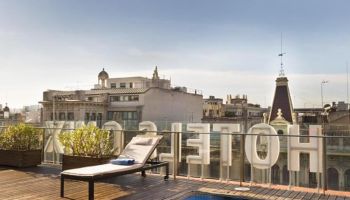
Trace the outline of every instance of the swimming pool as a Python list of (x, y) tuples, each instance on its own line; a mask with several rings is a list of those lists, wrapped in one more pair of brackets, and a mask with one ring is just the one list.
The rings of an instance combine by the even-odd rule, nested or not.
[(247, 198), (237, 197), (228, 196), (222, 195), (213, 194), (205, 193), (195, 193), (185, 198), (184, 200), (248, 200)]

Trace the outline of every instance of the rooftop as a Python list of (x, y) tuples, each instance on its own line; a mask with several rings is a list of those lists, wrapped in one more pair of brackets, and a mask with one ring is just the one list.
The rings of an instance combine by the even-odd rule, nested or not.
[[(325, 195), (317, 192), (315, 189), (297, 187), (293, 187), (292, 190), (288, 190), (287, 186), (275, 185), (270, 186), (261, 184), (255, 184), (250, 187), (250, 191), (242, 192), (233, 189), (238, 186), (238, 182), (228, 181), (221, 181), (210, 179), (202, 179), (190, 178), (178, 176), (176, 180), (171, 177), (169, 181), (164, 181), (159, 175), (149, 174), (144, 178), (138, 174), (132, 174), (117, 177), (96, 183), (95, 188), (95, 199), (184, 199), (189, 196), (198, 192), (211, 193), (236, 197), (242, 197), (252, 199), (288, 199), (292, 200), (296, 199), (311, 200), (350, 200), (350, 192), (341, 192), (328, 190)], [(1, 199), (59, 199), (60, 178), (59, 180), (60, 167), (49, 165), (42, 165), (35, 168), (17, 169), (19, 168), (0, 168), (0, 178), (1, 188), (0, 186)], [(87, 186), (86, 182), (73, 181), (67, 180), (66, 187), (65, 199), (87, 199)]]

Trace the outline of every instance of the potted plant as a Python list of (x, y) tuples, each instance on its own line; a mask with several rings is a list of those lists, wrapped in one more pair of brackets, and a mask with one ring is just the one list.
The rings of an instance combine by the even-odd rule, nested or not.
[(113, 146), (112, 139), (110, 135), (109, 131), (101, 129), (93, 125), (87, 125), (70, 132), (65, 132), (59, 135), (59, 140), (64, 147), (65, 152), (63, 156), (62, 163), (62, 170), (70, 169), (101, 164), (107, 163), (113, 156)]
[(42, 130), (33, 127), (33, 126), (21, 123), (16, 125), (10, 126), (3, 130), (0, 134), (0, 165), (12, 166), (19, 167), (27, 167), (36, 166), (41, 164), (41, 153), (42, 151), (40, 147), (42, 134)]

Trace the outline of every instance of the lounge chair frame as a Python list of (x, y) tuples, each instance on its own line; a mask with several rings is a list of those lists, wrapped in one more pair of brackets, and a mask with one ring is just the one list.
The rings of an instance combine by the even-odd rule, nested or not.
[(88, 186), (89, 200), (93, 200), (94, 198), (94, 182), (99, 180), (118, 176), (135, 173), (136, 172), (141, 172), (141, 174), (144, 178), (146, 175), (145, 170), (148, 170), (157, 168), (161, 167), (165, 167), (166, 171), (165, 173), (164, 180), (168, 180), (169, 178), (169, 163), (167, 162), (161, 162), (149, 161), (143, 166), (142, 167), (126, 171), (120, 172), (116, 172), (110, 173), (100, 174), (93, 176), (80, 176), (64, 174), (61, 174), (61, 178), (60, 195), (62, 197), (64, 197), (64, 180), (67, 179), (77, 180), (82, 181), (86, 181), (88, 182)]
[[(137, 168), (124, 171), (108, 172), (101, 174), (97, 174), (92, 176), (90, 175), (82, 176), (78, 175), (68, 174), (61, 173), (61, 177), (60, 196), (64, 198), (64, 180), (67, 179), (77, 180), (82, 181), (86, 181), (88, 182), (88, 186), (89, 200), (93, 200), (94, 198), (94, 182), (100, 180), (128, 174), (131, 174), (137, 172), (141, 172), (142, 177), (146, 177), (146, 175), (145, 171), (148, 170), (163, 167), (165, 167), (165, 174), (164, 179), (166, 182), (169, 178), (169, 163), (165, 161), (164, 162), (156, 161), (146, 161), (144, 165)], [(148, 159), (152, 156), (152, 152), (155, 150), (159, 143), (154, 146), (154, 147), (147, 159)]]

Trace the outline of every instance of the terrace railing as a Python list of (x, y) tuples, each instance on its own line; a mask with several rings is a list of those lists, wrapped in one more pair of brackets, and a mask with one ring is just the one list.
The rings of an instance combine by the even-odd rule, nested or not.
[[(156, 122), (152, 127), (148, 121), (146, 124), (128, 123), (121, 123), (121, 130), (110, 129), (111, 137), (116, 137), (117, 133), (123, 134), (115, 140), (122, 149), (135, 135), (152, 132), (165, 137), (157, 149), (158, 158), (171, 162), (170, 171), (174, 178), (178, 176), (193, 177), (226, 181), (235, 181), (255, 183), (279, 184), (284, 185), (347, 191), (350, 191), (350, 130), (334, 128), (330, 126), (321, 126), (322, 135), (309, 135), (308, 125), (300, 126), (299, 135), (285, 133), (280, 135), (270, 134), (254, 134), (248, 135), (241, 125), (232, 126), (231, 129), (220, 129), (214, 124), (207, 124), (203, 127), (195, 124), (162, 122)], [(59, 134), (65, 131), (71, 131), (83, 124), (79, 122), (59, 122), (46, 122), (46, 126), (37, 128), (45, 129), (43, 137), (43, 162), (47, 163), (60, 164), (64, 150), (57, 139)], [(289, 158), (288, 146), (290, 139), (296, 137), (301, 144), (313, 141), (321, 142), (319, 147), (322, 151), (322, 169), (318, 173), (310, 172), (310, 154), (302, 151), (300, 155), (300, 171), (290, 171), (288, 166)], [(278, 158), (275, 164), (270, 169), (260, 169), (252, 166), (248, 158), (246, 140), (251, 136), (256, 136), (256, 154), (262, 160), (267, 159), (270, 153), (279, 149), (271, 149), (271, 140), (278, 138), (280, 146)], [(157, 170), (151, 173), (162, 173)], [(204, 148), (207, 144), (208, 148)]]

